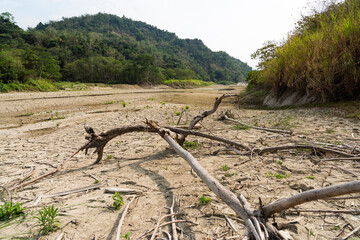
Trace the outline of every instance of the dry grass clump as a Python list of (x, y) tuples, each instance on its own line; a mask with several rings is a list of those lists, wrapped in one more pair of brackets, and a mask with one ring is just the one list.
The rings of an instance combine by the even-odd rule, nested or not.
[[(360, 0), (347, 0), (342, 3), (333, 3), (329, 4), (321, 11), (315, 11), (313, 15), (304, 17), (299, 21), (295, 30), (289, 35), (288, 39), (285, 43), (278, 47), (271, 46), (268, 48), (259, 49), (255, 56), (260, 57), (261, 62), (259, 65), (262, 69), (259, 77), (264, 83), (266, 87), (272, 89), (274, 93), (279, 95), (289, 88), (302, 93), (315, 96), (324, 101), (334, 101), (348, 99), (356, 99), (360, 94)], [(264, 53), (270, 55), (270, 57), (264, 57)]]

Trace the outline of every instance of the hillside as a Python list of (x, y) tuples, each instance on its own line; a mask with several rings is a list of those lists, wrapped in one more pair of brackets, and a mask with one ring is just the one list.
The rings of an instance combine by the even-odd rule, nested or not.
[(173, 33), (161, 30), (144, 22), (136, 21), (123, 17), (102, 13), (69, 18), (64, 18), (60, 21), (51, 21), (45, 24), (39, 23), (34, 29), (22, 30), (17, 26), (10, 13), (3, 13), (0, 18), (1, 24), (0, 47), (1, 51), (0, 62), (7, 62), (13, 70), (9, 72), (8, 68), (1, 68), (0, 81), (7, 83), (17, 81), (25, 81), (31, 78), (45, 78), (55, 80), (89, 82), (140, 84), (147, 83), (160, 83), (167, 79), (197, 79), (222, 83), (234, 83), (245, 80), (247, 72), (252, 69), (246, 64), (224, 52), (213, 52), (198, 39), (180, 39)]
[(285, 93), (293, 92), (323, 101), (338, 101), (354, 99), (358, 99), (360, 92), (360, 0), (347, 0), (340, 3), (330, 2), (325, 5), (321, 11), (315, 11), (311, 16), (304, 16), (298, 23), (296, 27), (288, 37), (287, 41), (280, 44), (268, 43), (262, 48), (257, 51), (253, 56), (261, 59), (259, 66), (261, 70), (255, 74), (251, 74), (252, 80), (250, 85), (263, 85), (279, 98)]

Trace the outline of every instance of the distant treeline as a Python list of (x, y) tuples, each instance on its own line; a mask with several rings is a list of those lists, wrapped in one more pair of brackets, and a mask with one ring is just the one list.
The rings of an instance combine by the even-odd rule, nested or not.
[(297, 92), (314, 96), (323, 101), (335, 101), (359, 98), (360, 94), (360, 0), (346, 0), (341, 3), (335, 3), (331, 1), (320, 11), (315, 11), (312, 15), (303, 17), (297, 24), (295, 30), (291, 33), (286, 42), (279, 44), (272, 42), (267, 43), (260, 49), (252, 56), (260, 59), (259, 71), (253, 71), (248, 75), (249, 87), (262, 85), (279, 96), (287, 90), (291, 89)]
[(234, 83), (245, 80), (247, 73), (252, 69), (246, 64), (224, 52), (213, 52), (203, 44), (201, 40), (179, 39), (175, 34), (160, 30), (150, 25), (124, 17), (101, 13), (94, 15), (85, 15), (80, 17), (64, 18), (60, 21), (52, 21), (46, 24), (40, 23), (34, 28), (25, 31), (17, 26), (12, 15), (8, 12), (0, 14), (0, 84), (22, 83), (32, 79), (48, 79), (52, 80), (107, 83), (148, 84), (160, 83), (169, 79), (198, 79), (220, 83)]

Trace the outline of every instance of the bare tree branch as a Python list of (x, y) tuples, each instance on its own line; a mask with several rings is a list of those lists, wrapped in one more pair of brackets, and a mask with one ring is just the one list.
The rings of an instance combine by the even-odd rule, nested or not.
[(323, 188), (306, 191), (295, 195), (288, 198), (283, 199), (270, 204), (263, 207), (262, 211), (262, 215), (266, 218), (270, 217), (272, 214), (280, 212), (300, 204), (311, 201), (343, 195), (352, 193), (356, 193), (360, 192), (360, 180), (347, 183), (339, 184)]
[(275, 152), (280, 150), (299, 149), (305, 149), (310, 150), (321, 151), (330, 153), (335, 154), (346, 157), (356, 157), (356, 155), (350, 154), (336, 150), (335, 150), (328, 148), (316, 146), (304, 145), (286, 145), (284, 146), (279, 146), (266, 148), (260, 149), (255, 149), (252, 151), (256, 152), (261, 155), (262, 154), (269, 152)]

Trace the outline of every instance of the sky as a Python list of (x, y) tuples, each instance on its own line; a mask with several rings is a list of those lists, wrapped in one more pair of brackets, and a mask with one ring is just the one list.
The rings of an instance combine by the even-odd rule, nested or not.
[(55, 21), (67, 17), (79, 16), (85, 14), (108, 13), (126, 17), (135, 20), (145, 22), (160, 29), (175, 33), (179, 38), (201, 39), (207, 47), (214, 51), (223, 51), (255, 68), (258, 60), (253, 60), (250, 55), (268, 41), (283, 41), (294, 27), (296, 22), (301, 19), (301, 14), (306, 14), (306, 10), (318, 0), (0, 0), (0, 12), (10, 12), (14, 17), (17, 24), (22, 28), (34, 27), (40, 22), (45, 23), (51, 20)]

